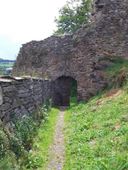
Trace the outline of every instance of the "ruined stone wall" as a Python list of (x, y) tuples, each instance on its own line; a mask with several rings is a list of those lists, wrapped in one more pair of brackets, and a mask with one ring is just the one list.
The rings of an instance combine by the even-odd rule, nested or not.
[(13, 74), (17, 76), (24, 75), (28, 75), (37, 76), (49, 79), (54, 80), (62, 76), (69, 76), (75, 79), (77, 82), (78, 100), (86, 100), (93, 95), (94, 95), (100, 90), (106, 87), (107, 83), (106, 77), (104, 73), (104, 68), (112, 64), (108, 59), (114, 56), (119, 56), (128, 59), (128, 9), (128, 4), (127, 0), (94, 0), (94, 10), (91, 18), (92, 22), (85, 26), (83, 26), (76, 32), (72, 35), (67, 35), (58, 37), (54, 36), (48, 38), (42, 41), (33, 41), (23, 45), (23, 46), (20, 50), (16, 63), (13, 70)]
[(0, 119), (6, 123), (6, 122), (10, 121), (15, 117), (19, 118), (23, 116), (24, 115), (31, 115), (32, 112), (36, 111), (38, 107), (44, 103), (44, 102), (50, 98), (51, 94), (51, 83), (48, 81), (40, 79), (33, 79), (27, 78), (21, 79), (23, 78), (13, 79), (6, 79), (2, 78), (1, 80), (0, 78)]

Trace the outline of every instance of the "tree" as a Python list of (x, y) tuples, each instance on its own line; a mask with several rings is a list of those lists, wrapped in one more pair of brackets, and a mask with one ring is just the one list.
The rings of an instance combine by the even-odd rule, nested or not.
[(55, 21), (57, 24), (57, 28), (58, 28), (56, 32), (54, 33), (61, 34), (68, 33), (72, 33), (76, 31), (82, 24), (86, 24), (89, 20), (90, 12), (91, 8), (92, 0), (72, 0), (68, 1), (65, 5), (65, 6), (62, 7), (59, 12), (59, 17), (55, 19)]

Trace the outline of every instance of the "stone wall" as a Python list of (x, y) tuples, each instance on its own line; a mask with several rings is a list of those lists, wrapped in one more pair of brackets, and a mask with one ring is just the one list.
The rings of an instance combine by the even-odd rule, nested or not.
[(40, 79), (22, 78), (8, 78), (10, 79), (4, 78), (0, 78), (0, 119), (5, 123), (9, 121), (15, 117), (19, 118), (24, 115), (29, 115), (33, 112), (37, 110), (37, 108), (41, 105), (47, 100), (51, 97), (51, 85), (50, 81)]
[(94, 0), (94, 8), (91, 19), (92, 22), (87, 25), (83, 26), (76, 32), (72, 35), (58, 36), (53, 36), (46, 39), (42, 41), (33, 41), (23, 45), (20, 51), (15, 65), (13, 70), (13, 74), (17, 76), (24, 75), (38, 76), (44, 78), (55, 80), (62, 76), (68, 76), (74, 78), (77, 82), (77, 91), (79, 100), (87, 100), (93, 95), (94, 95), (100, 90), (106, 87), (107, 83), (106, 77), (104, 73), (104, 68), (112, 64), (111, 61), (111, 57), (118, 56), (128, 59), (128, 9), (128, 4), (127, 0)]

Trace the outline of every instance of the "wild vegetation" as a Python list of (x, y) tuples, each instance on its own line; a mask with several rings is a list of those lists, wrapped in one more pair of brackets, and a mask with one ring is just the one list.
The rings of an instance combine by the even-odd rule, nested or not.
[(128, 60), (123, 59), (119, 57), (115, 57), (115, 56), (111, 58), (112, 63), (105, 71), (106, 74), (109, 80), (109, 84), (108, 89), (121, 87), (127, 83), (128, 79)]
[[(13, 122), (12, 120), (11, 125), (7, 125), (5, 126), (1, 121), (0, 124), (0, 128), (1, 126), (0, 133), (0, 168), (1, 170), (28, 169), (34, 168), (34, 169), (40, 166), (43, 166), (43, 164), (47, 158), (47, 156), (48, 148), (52, 140), (54, 125), (56, 118), (57, 112), (59, 112), (55, 109), (51, 109), (45, 106), (43, 106), (39, 111), (35, 113), (31, 116), (23, 116), (23, 118), (19, 120), (18, 121), (15, 117)], [(33, 154), (36, 153), (36, 155)]]

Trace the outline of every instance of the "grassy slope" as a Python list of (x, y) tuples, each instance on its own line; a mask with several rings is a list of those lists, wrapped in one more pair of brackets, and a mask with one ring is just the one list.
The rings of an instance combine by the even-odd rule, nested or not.
[(51, 144), (53, 139), (55, 127), (58, 113), (58, 109), (52, 109), (49, 114), (49, 118), (48, 119), (45, 123), (45, 125), (42, 121), (42, 124), (39, 129), (33, 145), (32, 149), (29, 154), (29, 158), (27, 162), (27, 165), (28, 169), (38, 169), (45, 170), (47, 166), (48, 156), (49, 151), (49, 147)]
[[(66, 142), (66, 160), (64, 169), (67, 170), (128, 170), (128, 89), (126, 85), (124, 88), (112, 90), (107, 92), (107, 93), (100, 96), (96, 96), (87, 103), (86, 104), (82, 103), (76, 106), (70, 107), (67, 113), (65, 118), (66, 126), (65, 134)], [(116, 78), (119, 74), (121, 70), (128, 71), (128, 61), (120, 59), (114, 61), (114, 64), (105, 71), (111, 79)]]
[(66, 131), (66, 159), (65, 170), (127, 170), (128, 168), (128, 109), (128, 90), (127, 89), (123, 90), (113, 91), (111, 95), (105, 96), (97, 97), (93, 99), (86, 104), (81, 104), (75, 107), (69, 109), (66, 116), (66, 122), (67, 126)]

